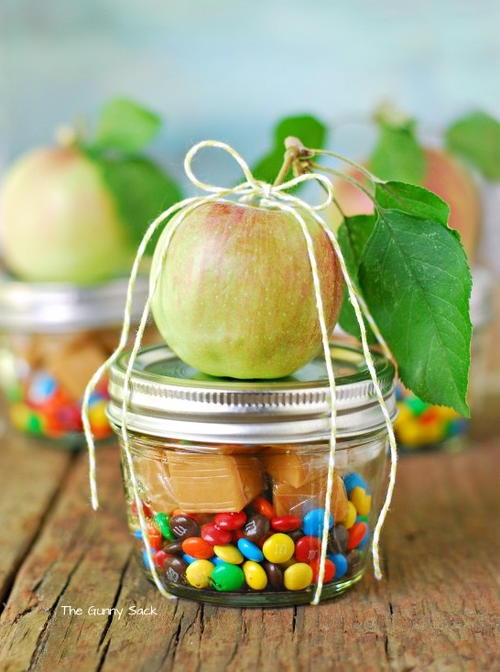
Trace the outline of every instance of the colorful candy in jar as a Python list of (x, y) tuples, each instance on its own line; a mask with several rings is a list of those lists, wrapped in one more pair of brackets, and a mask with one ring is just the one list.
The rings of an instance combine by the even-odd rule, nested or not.
[(423, 401), (399, 385), (397, 389), (397, 396), (398, 416), (395, 421), (394, 426), (398, 442), (404, 449), (413, 450), (437, 446), (454, 437), (461, 437), (467, 432), (469, 423), (454, 410), (443, 406), (432, 405)]
[[(82, 442), (81, 405), (86, 386), (89, 380), (115, 349), (119, 340), (128, 283), (123, 279), (83, 287), (66, 283), (34, 283), (22, 281), (0, 274), (0, 387), (7, 400), (7, 410), (11, 423), (17, 430), (52, 439), (67, 439), (66, 445), (77, 448)], [(89, 419), (95, 439), (103, 439), (111, 435), (112, 431), (105, 412), (109, 398), (107, 378), (102, 378), (90, 398)], [(136, 325), (141, 313), (140, 299), (147, 295), (148, 281), (143, 275), (139, 277), (137, 287), (138, 304), (134, 304), (131, 319)], [(156, 329), (148, 326), (145, 336), (147, 342), (154, 342), (157, 337)]]
[[(169, 512), (155, 511), (153, 502), (143, 502), (143, 511), (147, 521), (148, 538), (152, 552), (151, 558), (145, 551), (139, 526), (136, 506), (132, 503), (130, 509), (130, 523), (140, 546), (145, 567), (150, 572), (152, 564), (160, 570), (160, 576), (175, 593), (175, 586), (183, 586), (201, 591), (222, 592), (290, 592), (311, 591), (319, 576), (321, 543), (325, 514), (322, 508), (309, 508), (302, 518), (292, 515), (276, 516), (272, 496), (267, 489), (253, 499), (243, 510), (211, 513), (192, 512), (175, 509)], [(325, 584), (351, 580), (359, 572), (370, 534), (368, 519), (371, 509), (371, 494), (365, 479), (357, 472), (346, 474), (341, 480), (344, 497), (349, 497), (344, 520), (336, 520), (331, 514), (328, 521), (328, 540), (324, 579)], [(356, 520), (346, 529), (353, 508)]]

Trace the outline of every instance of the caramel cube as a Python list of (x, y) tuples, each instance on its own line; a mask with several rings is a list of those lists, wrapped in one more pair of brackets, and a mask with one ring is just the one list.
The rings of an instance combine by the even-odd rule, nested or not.
[(298, 488), (308, 481), (313, 480), (318, 477), (318, 474), (324, 471), (325, 458), (316, 454), (312, 455), (302, 455), (295, 452), (284, 452), (276, 454), (263, 454), (261, 458), (265, 469), (270, 475), (274, 481), (282, 482)]
[(135, 460), (134, 465), (142, 496), (152, 507), (155, 512), (162, 512), (169, 513), (177, 507), (177, 503), (173, 496), (171, 488), (167, 462), (164, 456), (162, 457), (157, 456), (153, 459), (143, 458)]
[(106, 328), (100, 329), (94, 333), (94, 337), (96, 341), (100, 342), (103, 347), (108, 355), (114, 351), (118, 345), (120, 336), (120, 329), (115, 327)]
[(83, 394), (86, 386), (90, 378), (106, 359), (106, 353), (101, 347), (90, 340), (82, 341), (56, 351), (47, 363), (47, 369), (56, 379), (73, 399), (79, 399)]
[(47, 368), (47, 364), (57, 358), (60, 352), (65, 349), (70, 349), (76, 346), (87, 338), (86, 334), (82, 332), (76, 332), (67, 334), (24, 334), (16, 335), (12, 340), (12, 347), (17, 356), (26, 360), (33, 367)]
[(256, 458), (239, 455), (183, 454), (179, 452), (168, 454), (168, 465), (171, 490), (179, 508), (188, 512), (211, 513), (240, 511), (263, 490), (264, 485), (261, 462)]
[[(309, 511), (316, 508), (323, 508), (325, 500), (327, 483), (327, 471), (323, 470), (320, 476), (303, 484), (296, 488), (285, 482), (275, 482), (273, 486), (273, 503), (277, 516), (292, 514), (301, 518)], [(347, 513), (347, 496), (342, 478), (335, 472), (330, 506), (336, 524), (344, 521)]]

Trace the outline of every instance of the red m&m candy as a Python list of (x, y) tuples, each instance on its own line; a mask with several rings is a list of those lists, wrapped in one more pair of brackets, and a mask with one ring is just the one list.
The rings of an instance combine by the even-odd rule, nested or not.
[(232, 537), (233, 543), (237, 544), (237, 541), (240, 539), (245, 537), (243, 530), (239, 529), (232, 531)]
[(160, 550), (155, 553), (153, 557), (154, 561), (156, 567), (163, 570), (165, 567), (165, 563), (168, 558), (173, 557), (172, 555), (167, 553), (163, 550)]
[(301, 519), (295, 516), (291, 515), (285, 515), (278, 517), (273, 517), (271, 520), (271, 525), (273, 529), (282, 532), (287, 532), (297, 530), (301, 525)]
[(215, 515), (214, 520), (215, 525), (219, 528), (223, 530), (228, 530), (232, 531), (241, 528), (245, 524), (247, 517), (245, 513), (241, 511), (242, 512), (237, 512), (219, 513)]
[(347, 550), (351, 550), (357, 547), (361, 542), (365, 536), (368, 528), (365, 522), (357, 522), (348, 530), (349, 538), (347, 546)]
[[(323, 580), (325, 584), (330, 581), (334, 578), (336, 569), (335, 565), (330, 559), (326, 558), (325, 561), (324, 576)], [(314, 560), (309, 563), (313, 571), (313, 578), (314, 584), (318, 582), (320, 570), (320, 557)]]
[(295, 549), (295, 557), (298, 562), (311, 563), (320, 556), (321, 546), (321, 541), (318, 537), (310, 536), (304, 536), (297, 541)]
[(230, 543), (232, 539), (232, 534), (229, 530), (225, 530), (218, 527), (213, 523), (207, 523), (201, 527), (201, 537), (210, 544), (215, 545), (226, 545)]
[[(147, 519), (152, 517), (152, 511), (149, 505), (144, 502), (142, 502), (142, 506), (144, 515)], [(137, 516), (137, 508), (136, 503), (134, 500), (132, 503), (131, 510), (133, 514), (133, 515)]]
[(156, 551), (160, 550), (162, 543), (162, 535), (159, 529), (154, 525), (149, 524), (146, 529), (147, 529), (147, 535), (150, 547)]
[(275, 511), (272, 505), (269, 501), (262, 497), (257, 497), (252, 501), (251, 506), (259, 513), (271, 519), (276, 516)]

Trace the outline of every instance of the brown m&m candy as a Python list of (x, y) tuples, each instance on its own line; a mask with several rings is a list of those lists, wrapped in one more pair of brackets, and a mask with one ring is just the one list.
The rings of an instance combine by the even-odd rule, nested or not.
[(165, 572), (165, 578), (167, 582), (176, 583), (176, 584), (184, 582), (187, 567), (187, 563), (180, 558), (176, 557), (170, 557), (165, 560), (164, 564)]
[(169, 542), (163, 546), (163, 549), (166, 553), (171, 554), (181, 554), (181, 556), (183, 552), (182, 547), (182, 541), (183, 540), (179, 539), (178, 540)]
[(250, 517), (242, 528), (242, 532), (245, 538), (254, 543), (257, 543), (263, 539), (270, 531), (270, 520), (266, 516), (257, 513)]
[(183, 540), (189, 537), (200, 537), (200, 526), (194, 519), (184, 515), (178, 515), (172, 517), (169, 521), (169, 525), (171, 530), (177, 539)]
[(361, 567), (363, 558), (360, 552), (356, 549), (350, 551), (347, 555), (348, 567), (348, 575), (351, 576), (355, 574)]
[(266, 573), (270, 586), (275, 590), (282, 590), (284, 585), (283, 578), (283, 572), (280, 566), (277, 564), (265, 561), (262, 565)]
[(329, 532), (328, 543), (328, 552), (335, 554), (345, 554), (347, 547), (349, 539), (349, 535), (347, 530), (344, 525), (340, 524), (336, 524)]

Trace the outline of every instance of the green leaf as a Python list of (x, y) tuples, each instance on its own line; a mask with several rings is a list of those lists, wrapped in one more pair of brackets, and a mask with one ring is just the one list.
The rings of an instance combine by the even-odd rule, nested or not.
[[(327, 130), (325, 125), (315, 117), (310, 115), (304, 115), (302, 116), (293, 116), (282, 119), (275, 127), (273, 133), (273, 145), (270, 151), (255, 164), (252, 168), (253, 175), (258, 179), (272, 184), (277, 176), (284, 160), (285, 147), (284, 142), (287, 136), (294, 136), (300, 139), (305, 147), (316, 148), (323, 148), (327, 134)], [(290, 171), (286, 179), (291, 179), (293, 173)]]
[(103, 108), (97, 126), (95, 139), (92, 145), (95, 150), (115, 150), (127, 153), (135, 153), (142, 149), (157, 133), (161, 126), (161, 120), (159, 116), (130, 100), (119, 98), (111, 101)]
[[(148, 226), (161, 212), (182, 199), (182, 194), (176, 183), (157, 165), (149, 159), (136, 157), (117, 159), (94, 157), (102, 172), (103, 177), (115, 197), (120, 215), (128, 229), (131, 241), (135, 246), (139, 244)], [(149, 246), (148, 251), (151, 255), (161, 231), (157, 231)]]
[(364, 248), (373, 230), (376, 223), (376, 215), (358, 215), (351, 217), (346, 217), (340, 226), (337, 233), (338, 241), (344, 256), (348, 270), (353, 280), (357, 282), (359, 266)]
[[(351, 278), (355, 285), (358, 286), (358, 270), (363, 251), (376, 223), (376, 215), (361, 215), (345, 218), (338, 230), (337, 237)], [(344, 287), (344, 295), (339, 320), (339, 324), (343, 330), (361, 340), (360, 328), (352, 305), (349, 298), (347, 287)], [(376, 343), (376, 339), (369, 326), (365, 322), (367, 329), (368, 343)]]
[(426, 169), (426, 162), (424, 150), (417, 141), (414, 131), (414, 124), (410, 122), (400, 126), (394, 126), (382, 123), (380, 127), (380, 135), (369, 161), (370, 169), (377, 176), (385, 180), (395, 180), (418, 184), (422, 183)]
[(500, 121), (483, 112), (475, 112), (457, 121), (448, 128), (445, 135), (446, 143), (449, 150), (457, 154), (474, 165), (487, 179), (495, 181), (500, 180)]
[(364, 249), (359, 270), (359, 281), (370, 310), (397, 360), (401, 379), (416, 395), (428, 402), (452, 407), (463, 415), (469, 415), (466, 399), (470, 356), (471, 324), (469, 314), (471, 278), (464, 251), (454, 232), (437, 221), (415, 217), (397, 210), (380, 210), (377, 223)]
[(428, 190), (418, 186), (396, 181), (390, 181), (383, 183), (376, 183), (375, 198), (378, 205), (383, 208), (400, 210), (409, 214), (427, 219), (431, 219), (437, 221), (446, 226), (448, 221), (450, 207), (439, 196)]

